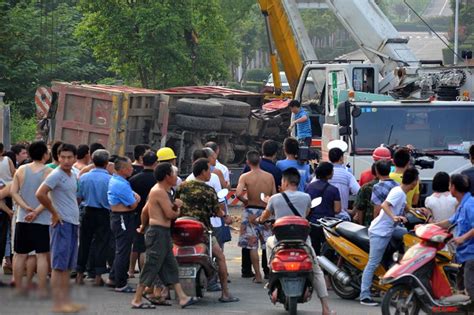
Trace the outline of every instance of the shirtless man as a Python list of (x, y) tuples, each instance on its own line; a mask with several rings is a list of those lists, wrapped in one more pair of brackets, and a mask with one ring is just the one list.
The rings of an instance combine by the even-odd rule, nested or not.
[(180, 214), (180, 208), (182, 203), (179, 199), (173, 200), (171, 193), (172, 188), (176, 185), (177, 179), (177, 175), (170, 163), (160, 163), (153, 172), (158, 183), (151, 189), (149, 196), (141, 217), (142, 223), (139, 229), (139, 233), (144, 233), (145, 229), (146, 258), (145, 263), (140, 275), (139, 283), (137, 287), (135, 295), (131, 303), (133, 309), (155, 309), (154, 305), (147, 303), (142, 303), (142, 296), (146, 287), (152, 287), (157, 275), (165, 285), (173, 285), (178, 296), (181, 309), (196, 303), (198, 299), (194, 297), (190, 297), (185, 294), (179, 282), (179, 276), (178, 265), (172, 250), (173, 246), (172, 243), (170, 230), (171, 220), (176, 219)]
[(86, 144), (82, 144), (78, 146), (77, 151), (77, 161), (74, 165), (75, 168), (79, 171), (88, 166), (91, 161), (91, 156), (93, 155), (89, 153), (90, 150), (88, 145)]
[[(264, 249), (266, 238), (271, 235), (271, 231), (262, 225), (256, 224), (255, 219), (261, 215), (266, 206), (265, 202), (260, 199), (262, 193), (266, 196), (270, 196), (276, 193), (274, 178), (271, 174), (260, 169), (260, 154), (256, 151), (249, 151), (247, 154), (247, 163), (250, 167), (250, 171), (240, 176), (236, 192), (237, 198), (243, 202), (245, 207), (242, 217), (240, 229), (240, 235), (238, 244), (240, 247), (249, 249), (251, 261), (255, 272), (255, 276), (254, 283), (262, 283), (262, 277), (259, 266), (258, 245), (259, 238)], [(247, 193), (247, 198), (244, 197), (245, 189)]]

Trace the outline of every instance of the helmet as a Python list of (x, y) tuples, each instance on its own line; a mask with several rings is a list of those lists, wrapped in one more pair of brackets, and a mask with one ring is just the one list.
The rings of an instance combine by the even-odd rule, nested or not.
[(383, 160), (390, 160), (391, 158), (391, 152), (388, 148), (381, 146), (380, 146), (373, 151), (372, 156), (374, 161)]
[(158, 161), (165, 161), (172, 160), (177, 158), (173, 150), (174, 149), (172, 149), (168, 147), (164, 147), (160, 149), (157, 152)]

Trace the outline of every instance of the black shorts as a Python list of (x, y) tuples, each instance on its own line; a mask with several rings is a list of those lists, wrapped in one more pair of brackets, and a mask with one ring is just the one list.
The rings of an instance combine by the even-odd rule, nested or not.
[(145, 253), (146, 248), (145, 247), (145, 238), (144, 234), (136, 232), (135, 233), (133, 243), (132, 252), (142, 254), (140, 253)]
[(33, 251), (37, 253), (46, 253), (50, 251), (50, 240), (49, 225), (45, 225), (32, 223), (28, 223), (18, 222), (16, 224), (14, 242), (14, 251), (19, 254), (27, 254)]

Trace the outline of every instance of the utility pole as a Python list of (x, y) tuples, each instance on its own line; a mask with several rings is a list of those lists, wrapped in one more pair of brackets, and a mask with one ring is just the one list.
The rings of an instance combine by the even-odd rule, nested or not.
[(454, 64), (455, 66), (458, 62), (458, 37), (459, 29), (458, 31), (459, 25), (459, 0), (455, 0), (455, 13), (454, 11), (455, 16), (454, 35), (454, 52), (455, 50), (454, 59)]

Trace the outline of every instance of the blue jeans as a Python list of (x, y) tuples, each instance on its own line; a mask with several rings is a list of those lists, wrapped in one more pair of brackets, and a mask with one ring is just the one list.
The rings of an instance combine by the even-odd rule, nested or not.
[(370, 242), (370, 246), (369, 259), (367, 264), (363, 272), (361, 288), (360, 299), (371, 298), (370, 291), (373, 279), (374, 273), (381, 261), (383, 257), (386, 248), (390, 241), (391, 236), (383, 237), (369, 233)]

